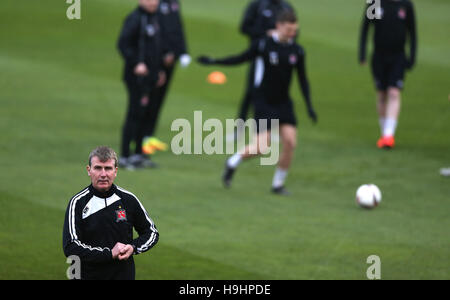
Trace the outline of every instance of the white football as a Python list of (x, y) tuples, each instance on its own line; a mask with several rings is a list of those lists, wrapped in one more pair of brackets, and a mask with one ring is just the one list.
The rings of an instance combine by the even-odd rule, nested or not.
[(356, 196), (356, 201), (359, 206), (370, 209), (376, 207), (381, 201), (382, 197), (380, 189), (375, 185), (373, 184), (365, 184), (361, 186), (357, 189)]

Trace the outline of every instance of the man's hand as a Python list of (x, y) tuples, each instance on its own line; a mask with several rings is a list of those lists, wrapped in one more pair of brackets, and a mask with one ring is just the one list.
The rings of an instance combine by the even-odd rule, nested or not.
[(126, 245), (119, 242), (117, 243), (116, 243), (112, 250), (112, 258), (115, 259), (119, 258), (119, 256), (121, 252)]
[(142, 107), (146, 107), (149, 103), (149, 96), (147, 95), (143, 95), (140, 102)]
[(169, 53), (165, 55), (163, 59), (163, 62), (166, 67), (169, 67), (173, 65), (175, 61), (175, 55), (173, 53)]
[(309, 108), (308, 109), (308, 114), (310, 118), (311, 118), (314, 123), (317, 123), (318, 119), (317, 115), (313, 108), (311, 107)]
[(158, 88), (163, 86), (166, 82), (166, 73), (164, 71), (160, 71), (158, 75), (159, 76), (156, 85)]
[(214, 63), (214, 59), (210, 57), (206, 56), (201, 56), (197, 58), (197, 61), (202, 64), (207, 65), (215, 64)]
[(147, 76), (148, 74), (148, 69), (145, 63), (138, 63), (135, 68), (134, 71), (135, 75), (140, 76)]
[(364, 59), (363, 61), (360, 61), (360, 65), (364, 67), (368, 64), (367, 63)]
[(119, 260), (126, 260), (134, 253), (134, 249), (132, 245), (130, 245), (128, 244), (123, 246), (118, 257)]

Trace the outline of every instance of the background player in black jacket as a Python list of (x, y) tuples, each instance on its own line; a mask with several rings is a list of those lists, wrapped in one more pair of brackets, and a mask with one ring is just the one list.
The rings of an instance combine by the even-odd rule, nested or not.
[[(240, 27), (241, 32), (248, 37), (251, 43), (252, 43), (266, 36), (270, 36), (275, 29), (276, 17), (282, 10), (293, 10), (292, 6), (284, 0), (255, 0), (249, 4), (245, 12), (245, 14)], [(245, 120), (247, 117), (251, 99), (251, 95), (254, 85), (255, 62), (252, 61), (249, 69), (247, 85), (239, 110), (238, 118)]]
[[(401, 91), (404, 86), (404, 77), (405, 69), (412, 69), (415, 63), (416, 57), (416, 45), (417, 41), (416, 30), (416, 24), (413, 3), (408, 0), (380, 0), (381, 7), (368, 14), (366, 8), (362, 25), (360, 40), (359, 55), (359, 60), (362, 65), (366, 65), (366, 49), (367, 35), (370, 25), (373, 25), (375, 29), (374, 38), (374, 52), (372, 58), (372, 71), (374, 78), (377, 91), (377, 107), (381, 131), (381, 137), (376, 144), (380, 148), (391, 148), (395, 146), (394, 136), (398, 122), (401, 104)], [(405, 46), (408, 39), (410, 44), (408, 57), (405, 53)], [(371, 14), (375, 17), (371, 19), (367, 16)]]
[(159, 20), (164, 29), (164, 34), (163, 38), (167, 47), (163, 62), (163, 67), (166, 77), (165, 83), (156, 89), (155, 97), (151, 99), (151, 107), (149, 116), (146, 123), (145, 137), (143, 147), (143, 152), (147, 154), (151, 154), (156, 150), (166, 150), (168, 146), (155, 137), (154, 135), (163, 103), (168, 91), (177, 61), (179, 60), (182, 67), (190, 65), (191, 59), (188, 54), (180, 11), (180, 4), (178, 0), (161, 0), (158, 11)]
[[(87, 171), (91, 179), (91, 185), (87, 187), (72, 197), (67, 208), (63, 231), (63, 249), (66, 256), (77, 255), (81, 261), (81, 279), (135, 279), (135, 268), (132, 254), (136, 255), (147, 251), (155, 245), (159, 238), (159, 234), (153, 222), (139, 200), (131, 193), (115, 185), (114, 181), (117, 175), (117, 155), (112, 149), (103, 146), (95, 149), (90, 153)], [(137, 232), (139, 236), (133, 240), (133, 227)]]
[[(162, 65), (162, 60), (166, 47), (162, 38), (163, 32), (157, 13), (159, 4), (159, 0), (139, 0), (139, 5), (126, 19), (121, 32), (118, 43), (119, 50), (125, 61), (124, 75), (123, 78), (126, 84), (128, 95), (128, 108), (122, 133), (121, 156), (119, 163), (121, 167), (132, 168), (138, 166), (154, 166), (146, 157), (142, 155), (142, 143), (145, 132), (146, 121), (151, 111), (150, 103), (155, 97), (155, 91), (157, 86), (161, 86), (165, 81), (165, 76)], [(134, 153), (131, 153), (130, 146), (131, 142), (135, 143)]]
[(247, 146), (242, 152), (238, 152), (227, 160), (225, 173), (223, 178), (225, 186), (230, 186), (233, 174), (240, 162), (265, 152), (260, 146), (270, 144), (270, 130), (271, 120), (275, 119), (279, 120), (281, 144), (283, 148), (278, 165), (272, 184), (272, 192), (279, 194), (288, 194), (284, 187), (284, 183), (293, 157), (297, 139), (296, 119), (292, 102), (289, 91), (293, 70), (296, 69), (309, 116), (316, 122), (317, 116), (311, 103), (310, 90), (305, 68), (305, 53), (303, 47), (295, 43), (298, 27), (297, 19), (293, 11), (288, 10), (281, 12), (277, 19), (276, 29), (272, 36), (263, 38), (252, 43), (250, 49), (239, 55), (221, 59), (215, 59), (203, 56), (199, 58), (200, 62), (206, 64), (216, 64), (233, 65), (256, 59), (255, 89), (252, 94), (252, 101), (255, 111), (255, 119), (259, 125), (260, 120), (266, 120), (269, 129), (258, 128), (258, 134), (254, 143)]

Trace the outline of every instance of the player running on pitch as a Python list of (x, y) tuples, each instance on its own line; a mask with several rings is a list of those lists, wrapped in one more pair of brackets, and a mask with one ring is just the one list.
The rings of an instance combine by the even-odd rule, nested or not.
[[(249, 38), (251, 43), (266, 36), (270, 36), (274, 32), (277, 17), (280, 12), (284, 10), (293, 10), (293, 8), (287, 1), (281, 0), (255, 0), (250, 3), (247, 8), (240, 28), (241, 32)], [(251, 94), (253, 87), (255, 73), (255, 61), (252, 61), (249, 70), (246, 90), (240, 106), (238, 118), (246, 120), (249, 108), (250, 108)]]
[[(374, 51), (371, 64), (377, 92), (377, 107), (381, 131), (381, 137), (376, 144), (380, 148), (385, 148), (389, 149), (395, 147), (395, 132), (397, 127), (401, 104), (401, 91), (404, 85), (404, 78), (405, 68), (409, 70), (414, 66), (416, 55), (416, 26), (414, 10), (412, 2), (408, 0), (380, 0), (380, 7), (375, 9), (374, 13), (370, 17), (370, 11), (366, 10), (362, 26), (360, 39), (359, 58), (361, 65), (366, 65), (366, 45), (369, 26), (373, 24), (375, 29), (374, 40)], [(409, 37), (410, 49), (408, 58), (405, 54), (405, 48), (407, 37)]]
[[(242, 161), (264, 153), (265, 149), (259, 148), (261, 144), (269, 145), (270, 141), (271, 119), (278, 119), (280, 126), (279, 131), (283, 148), (273, 180), (272, 187), (272, 192), (278, 194), (289, 195), (284, 185), (293, 157), (297, 139), (296, 119), (292, 100), (289, 94), (289, 90), (293, 69), (297, 70), (300, 84), (310, 118), (316, 123), (317, 116), (313, 108), (310, 97), (310, 90), (305, 69), (305, 53), (303, 48), (294, 41), (297, 35), (298, 27), (297, 17), (293, 11), (288, 10), (281, 13), (277, 18), (276, 29), (272, 36), (263, 38), (252, 43), (251, 48), (239, 55), (221, 59), (215, 59), (203, 56), (199, 58), (199, 63), (208, 64), (237, 65), (256, 58), (255, 90), (252, 94), (256, 123), (261, 124), (260, 120), (266, 120), (268, 125), (267, 129), (257, 127), (258, 132), (254, 143), (246, 146), (244, 150), (233, 155), (227, 160), (223, 180), (226, 187), (230, 187), (233, 174), (238, 166)], [(264, 144), (259, 141), (266, 141)]]

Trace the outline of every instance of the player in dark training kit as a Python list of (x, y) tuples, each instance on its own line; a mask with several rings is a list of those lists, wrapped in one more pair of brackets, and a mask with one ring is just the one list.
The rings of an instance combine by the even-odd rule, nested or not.
[[(128, 96), (128, 108), (122, 133), (120, 166), (129, 169), (146, 166), (151, 167), (155, 166), (148, 156), (143, 155), (142, 148), (143, 141), (146, 129), (149, 125), (147, 121), (152, 110), (150, 103), (154, 102), (157, 88), (162, 86), (165, 82), (165, 74), (162, 67), (164, 54), (167, 47), (163, 41), (164, 30), (161, 26), (157, 13), (159, 5), (159, 0), (138, 0), (139, 5), (132, 13), (127, 16), (121, 31), (118, 43), (118, 48), (125, 62), (123, 78), (127, 88)], [(130, 147), (133, 141), (135, 145), (134, 153), (131, 152)]]
[[(258, 133), (254, 143), (247, 145), (243, 151), (235, 154), (227, 160), (223, 178), (225, 186), (229, 187), (235, 170), (242, 161), (265, 152), (261, 145), (270, 145), (271, 120), (279, 120), (279, 129), (281, 141), (283, 148), (273, 180), (272, 187), (272, 192), (279, 194), (287, 194), (284, 184), (295, 150), (297, 139), (297, 123), (292, 100), (289, 94), (289, 89), (294, 69), (297, 71), (300, 84), (309, 115), (313, 121), (317, 122), (317, 117), (311, 102), (309, 85), (305, 69), (305, 53), (303, 48), (294, 42), (298, 29), (297, 17), (293, 11), (284, 11), (277, 17), (276, 29), (272, 36), (263, 38), (252, 43), (251, 48), (239, 55), (221, 59), (215, 59), (203, 56), (199, 58), (199, 63), (208, 64), (234, 65), (256, 59), (255, 88), (252, 94), (252, 102), (255, 112), (255, 119), (258, 125)], [(264, 120), (268, 126), (264, 128), (259, 127)]]
[[(257, 0), (252, 2), (251, 2), (246, 11), (241, 26), (241, 32), (249, 38), (251, 43), (270, 35), (275, 31), (276, 17), (282, 10), (293, 10), (292, 6), (285, 1), (281, 0)], [(252, 61), (249, 69), (247, 87), (243, 98), (241, 102), (238, 118), (245, 120), (247, 117), (248, 111), (250, 106), (251, 94), (254, 84), (255, 62)]]
[[(370, 7), (366, 9), (362, 25), (360, 40), (359, 55), (359, 61), (362, 65), (366, 65), (366, 47), (368, 30), (371, 25), (375, 28), (374, 39), (374, 51), (371, 63), (373, 75), (377, 91), (377, 107), (381, 131), (381, 137), (376, 144), (380, 148), (393, 148), (395, 145), (395, 132), (397, 127), (401, 104), (401, 91), (404, 86), (404, 81), (405, 69), (410, 70), (414, 66), (416, 58), (416, 46), (417, 42), (416, 27), (414, 8), (412, 2), (408, 0), (380, 0), (380, 7), (370, 11)], [(405, 52), (405, 46), (408, 39), (410, 44), (408, 57)]]
[(162, 37), (165, 41), (164, 44), (166, 48), (164, 54), (162, 67), (166, 77), (165, 83), (156, 89), (155, 96), (151, 99), (150, 108), (150, 114), (147, 119), (146, 124), (145, 136), (142, 149), (145, 154), (153, 154), (156, 150), (167, 151), (168, 145), (156, 138), (154, 134), (156, 130), (158, 119), (174, 73), (177, 61), (179, 60), (182, 67), (186, 67), (190, 64), (191, 59), (188, 53), (180, 11), (180, 2), (177, 0), (161, 0), (159, 5), (158, 14), (158, 18), (160, 23), (164, 29), (164, 33)]

